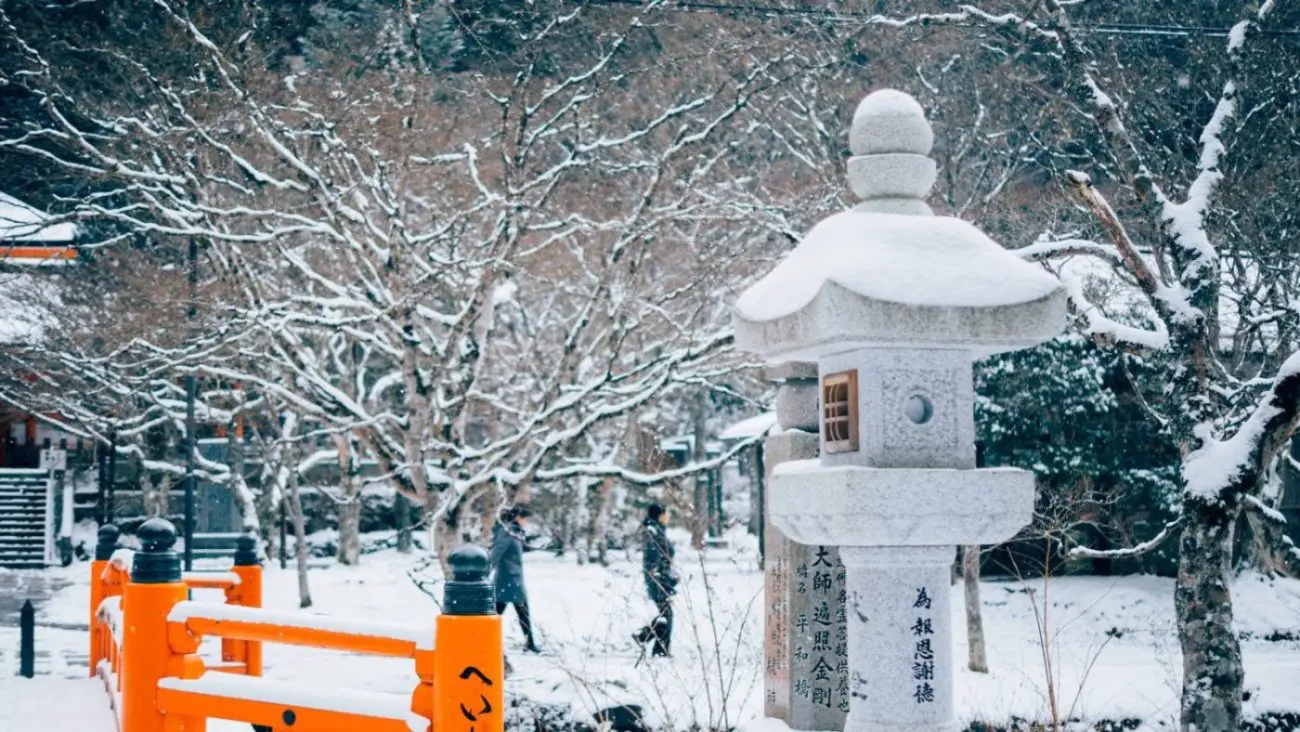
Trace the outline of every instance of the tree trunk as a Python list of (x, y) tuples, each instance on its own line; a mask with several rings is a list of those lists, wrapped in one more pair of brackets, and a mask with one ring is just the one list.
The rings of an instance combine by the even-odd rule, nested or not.
[(758, 441), (754, 447), (754, 473), (752, 485), (751, 500), (755, 503), (754, 512), (757, 521), (754, 533), (758, 541), (758, 569), (765, 569), (765, 549), (766, 539), (765, 535), (767, 523), (766, 518), (767, 486), (765, 445), (764, 441)]
[(1247, 549), (1246, 564), (1251, 568), (1268, 576), (1282, 575), (1292, 577), (1300, 577), (1300, 553), (1289, 541), (1286, 531), (1287, 525), (1264, 515), (1261, 511), (1247, 508), (1246, 514), (1251, 534), (1251, 541)]
[(755, 444), (746, 450), (746, 459), (748, 463), (749, 481), (749, 497), (750, 507), (748, 521), (748, 533), (757, 537), (761, 532), (763, 521), (762, 473), (763, 465), (761, 442)]
[(977, 544), (964, 547), (962, 565), (965, 590), (965, 602), (968, 642), (968, 668), (972, 671), (980, 673), (988, 673), (985, 638), (983, 626), (979, 584), (980, 576), (980, 548)]
[[(460, 546), (460, 506), (465, 504), (460, 504), (451, 508), (439, 519), (430, 521), (430, 539), (446, 577), (450, 577), (450, 570), (448, 560), (451, 553)], [(432, 494), (427, 497), (426, 516), (431, 516), (437, 505), (439, 499), (436, 494)]]
[(339, 506), (339, 541), (337, 551), (337, 560), (340, 564), (349, 565), (358, 565), (360, 558), (360, 544), (359, 529), (362, 505), (360, 495), (352, 495), (348, 500)]
[(308, 549), (307, 545), (305, 520), (296, 471), (290, 471), (289, 478), (289, 509), (293, 525), (296, 542), (296, 552), (297, 572), (300, 601), (300, 608), (306, 608), (311, 607), (312, 603), (308, 581)]
[(601, 566), (608, 566), (608, 544), (607, 540), (609, 521), (612, 505), (614, 482), (612, 478), (607, 478), (598, 484), (598, 506), (596, 511), (592, 512), (592, 519), (589, 531), (590, 541), (594, 543), (596, 560)]
[(339, 539), (336, 556), (338, 563), (346, 565), (358, 565), (360, 556), (360, 544), (359, 531), (361, 511), (361, 481), (357, 480), (358, 469), (354, 441), (347, 435), (336, 435), (334, 439), (342, 478), (341, 483), (343, 501), (339, 507)]
[(172, 480), (169, 473), (164, 472), (160, 474), (156, 482), (147, 476), (145, 480), (149, 487), (148, 493), (145, 497), (145, 514), (150, 517), (169, 518), (169, 500)]
[(412, 546), (412, 541), (410, 527), (410, 508), (405, 495), (397, 491), (394, 496), (393, 509), (396, 527), (398, 531), (397, 542), (397, 550), (402, 553), (410, 553)]
[(273, 561), (278, 557), (279, 543), (279, 524), (281, 516), (281, 502), (285, 499), (281, 492), (273, 487), (274, 479), (262, 481), (263, 489), (257, 494), (255, 506), (259, 519), (260, 534), (264, 541), (265, 555), (268, 561)]
[[(699, 550), (704, 547), (706, 534), (709, 524), (710, 513), (709, 508), (709, 487), (707, 476), (702, 473), (695, 473), (693, 477), (693, 519), (691, 523), (691, 540), (693, 548)], [(700, 463), (706, 459), (707, 453), (705, 442), (707, 438), (707, 393), (701, 392), (693, 405), (693, 462)]]
[(261, 534), (261, 519), (256, 495), (247, 483), (244, 472), (245, 464), (245, 443), (232, 423), (230, 427), (227, 445), (227, 465), (231, 476), (228, 484), (239, 504), (243, 532), (257, 535)]
[(1184, 668), (1183, 673), (1181, 728), (1184, 732), (1234, 732), (1240, 728), (1244, 674), (1239, 641), (1235, 631), (1231, 592), (1231, 561), (1235, 512), (1222, 506), (1207, 505), (1199, 500), (1185, 502), (1184, 511), (1187, 522), (1181, 534), (1179, 569), (1175, 594), (1175, 609)]

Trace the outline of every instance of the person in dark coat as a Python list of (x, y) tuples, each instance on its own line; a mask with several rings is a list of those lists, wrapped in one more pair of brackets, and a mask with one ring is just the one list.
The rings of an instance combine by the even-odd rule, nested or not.
[(673, 566), (675, 551), (666, 534), (667, 513), (661, 504), (652, 504), (648, 509), (641, 528), (643, 547), (643, 576), (650, 599), (656, 604), (657, 614), (650, 624), (634, 634), (634, 640), (643, 645), (653, 640), (652, 655), (662, 657), (670, 656), (673, 621), (672, 597), (676, 592), (678, 578)]
[(505, 510), (494, 528), (490, 554), (496, 598), (496, 609), (498, 614), (503, 614), (508, 605), (513, 605), (526, 639), (525, 651), (536, 653), (541, 652), (535, 642), (524, 581), (522, 555), (525, 550), (524, 534), (522, 522), (530, 513), (525, 507), (512, 507)]

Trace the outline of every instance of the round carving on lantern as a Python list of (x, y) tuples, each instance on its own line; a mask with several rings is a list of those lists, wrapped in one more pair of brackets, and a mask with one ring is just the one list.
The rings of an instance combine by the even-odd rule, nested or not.
[(930, 400), (925, 396), (921, 394), (913, 394), (906, 401), (904, 405), (904, 413), (913, 423), (922, 424), (929, 422), (933, 415), (933, 406)]

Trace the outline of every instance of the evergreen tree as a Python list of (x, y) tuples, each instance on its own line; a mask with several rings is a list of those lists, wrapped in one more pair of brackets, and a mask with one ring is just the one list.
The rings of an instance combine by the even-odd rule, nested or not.
[[(1037, 529), (1068, 534), (1068, 543), (1101, 549), (1136, 544), (1172, 518), (1179, 488), (1176, 451), (1171, 439), (1153, 428), (1134, 383), (1141, 380), (1145, 364), (1133, 358), (1100, 349), (1080, 334), (1069, 333), (1033, 349), (996, 356), (978, 364), (975, 373), (977, 434), (984, 464), (992, 466), (1013, 466), (1036, 471), (1040, 489)], [(1171, 546), (1114, 569), (1170, 572), (1177, 549)]]

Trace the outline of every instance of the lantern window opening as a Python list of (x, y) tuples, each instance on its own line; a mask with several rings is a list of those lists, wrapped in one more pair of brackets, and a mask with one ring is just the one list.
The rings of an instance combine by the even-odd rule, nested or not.
[(856, 369), (827, 375), (822, 379), (822, 430), (825, 452), (830, 453), (855, 452), (859, 450), (858, 386)]

